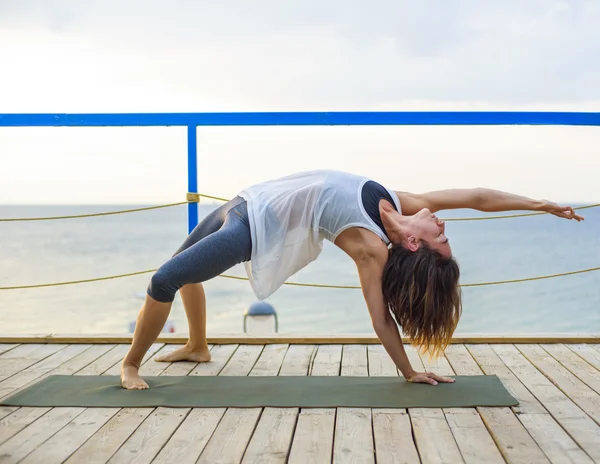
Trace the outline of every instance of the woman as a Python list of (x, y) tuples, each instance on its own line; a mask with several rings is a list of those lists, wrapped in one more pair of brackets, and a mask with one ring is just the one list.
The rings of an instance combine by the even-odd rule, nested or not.
[(259, 299), (266, 298), (278, 289), (286, 279), (318, 257), (324, 238), (339, 246), (356, 264), (363, 294), (376, 335), (407, 381), (435, 384), (454, 380), (413, 370), (404, 350), (397, 324), (414, 343), (433, 355), (441, 353), (450, 340), (461, 314), (461, 297), (459, 283), (459, 268), (452, 254), (444, 223), (433, 214), (444, 209), (468, 208), (489, 212), (513, 210), (543, 211), (568, 219), (583, 220), (571, 208), (484, 188), (447, 190), (420, 194), (393, 191), (366, 177), (338, 171), (319, 170), (301, 173), (257, 184), (244, 190), (236, 197), (207, 216), (190, 234), (179, 249), (151, 278), (145, 302), (139, 314), (131, 347), (122, 364), (121, 385), (127, 389), (144, 389), (149, 387), (138, 373), (140, 363), (166, 322), (175, 294), (179, 289), (188, 320), (190, 336), (185, 347), (155, 360), (170, 362), (185, 360), (204, 363), (211, 359), (206, 340), (205, 294), (201, 283), (218, 275), (239, 263), (244, 263), (254, 292)]

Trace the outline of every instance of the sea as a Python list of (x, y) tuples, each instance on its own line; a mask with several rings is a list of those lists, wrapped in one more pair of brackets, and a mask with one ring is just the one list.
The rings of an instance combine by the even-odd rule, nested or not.
[[(186, 205), (139, 212), (73, 219), (8, 222), (0, 222), (0, 287), (25, 286), (88, 279), (155, 269), (170, 257), (188, 234)], [(547, 215), (507, 219), (447, 222), (446, 231), (461, 269), (461, 284), (518, 279), (574, 271), (600, 266), (600, 207), (581, 211), (586, 220), (579, 223)], [(463, 313), (456, 332), (490, 334), (600, 332), (600, 271), (524, 282), (463, 288)], [(127, 334), (141, 307), (151, 273), (87, 283), (33, 288), (0, 290), (0, 333), (9, 334)], [(277, 311), (280, 333), (315, 334), (373, 333), (368, 312), (360, 290), (284, 286), (267, 300)], [(217, 277), (204, 284), (207, 297), (207, 326), (209, 334), (242, 333), (244, 313), (257, 300), (247, 281)], [(321, 256), (288, 280), (297, 282), (357, 286), (359, 282), (354, 264), (343, 252), (326, 241)], [(138, 207), (144, 205), (0, 205), (0, 218), (25, 218), (98, 213)], [(169, 317), (169, 326), (179, 333), (189, 332), (183, 306), (178, 295)], [(490, 216), (476, 211), (454, 210), (437, 214), (443, 218)], [(219, 205), (202, 204), (198, 206), (200, 220)], [(226, 273), (245, 278), (244, 266), (238, 265)]]

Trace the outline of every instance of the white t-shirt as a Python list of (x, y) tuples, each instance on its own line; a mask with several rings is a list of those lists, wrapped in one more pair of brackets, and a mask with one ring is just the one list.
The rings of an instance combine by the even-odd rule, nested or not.
[[(375, 233), (388, 245), (390, 241), (364, 210), (361, 197), (362, 187), (370, 178), (349, 173), (329, 170), (318, 170), (304, 172), (256, 184), (241, 191), (239, 195), (247, 201), (252, 243), (251, 260), (244, 265), (256, 298), (264, 299), (272, 294), (291, 276), (317, 258), (322, 251), (324, 239), (334, 242), (339, 234), (350, 227), (362, 227)], [(388, 189), (398, 211), (401, 211), (399, 202), (394, 192)]]

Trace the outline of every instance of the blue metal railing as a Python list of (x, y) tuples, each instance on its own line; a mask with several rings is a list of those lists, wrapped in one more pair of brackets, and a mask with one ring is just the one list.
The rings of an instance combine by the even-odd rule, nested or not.
[[(197, 170), (197, 137), (196, 132), (198, 126), (222, 126), (337, 125), (553, 125), (600, 126), (600, 112), (485, 112), (477, 111), (463, 112), (449, 111), (447, 112), (282, 112), (230, 113), (125, 113), (101, 114), (0, 114), (0, 127), (51, 127), (70, 126), (74, 127), (141, 126), (180, 126), (187, 127), (188, 165), (188, 192), (197, 192), (198, 187)], [(188, 230), (190, 231), (198, 224), (198, 209), (196, 203), (188, 203)]]

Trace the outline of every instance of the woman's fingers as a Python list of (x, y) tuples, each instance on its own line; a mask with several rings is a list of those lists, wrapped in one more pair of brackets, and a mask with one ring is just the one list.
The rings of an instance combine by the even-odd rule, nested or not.
[(436, 385), (440, 382), (445, 383), (454, 383), (455, 379), (447, 377), (440, 376), (431, 372), (427, 372), (425, 373), (420, 373), (410, 378), (409, 382), (418, 383), (427, 383), (432, 385)]
[(564, 207), (561, 207), (557, 210), (552, 212), (551, 214), (555, 215), (562, 218), (570, 219), (574, 219), (579, 222), (579, 221), (584, 220), (583, 216), (578, 215), (572, 207), (568, 206)]
[(428, 373), (428, 375), (432, 377), (435, 380), (439, 382), (448, 383), (452, 383), (456, 380), (455, 379), (447, 377), (443, 377), (433, 373)]
[(433, 385), (437, 385), (437, 381), (432, 378), (427, 374), (421, 374), (414, 376), (410, 381), (410, 382), (415, 383), (427, 383)]

